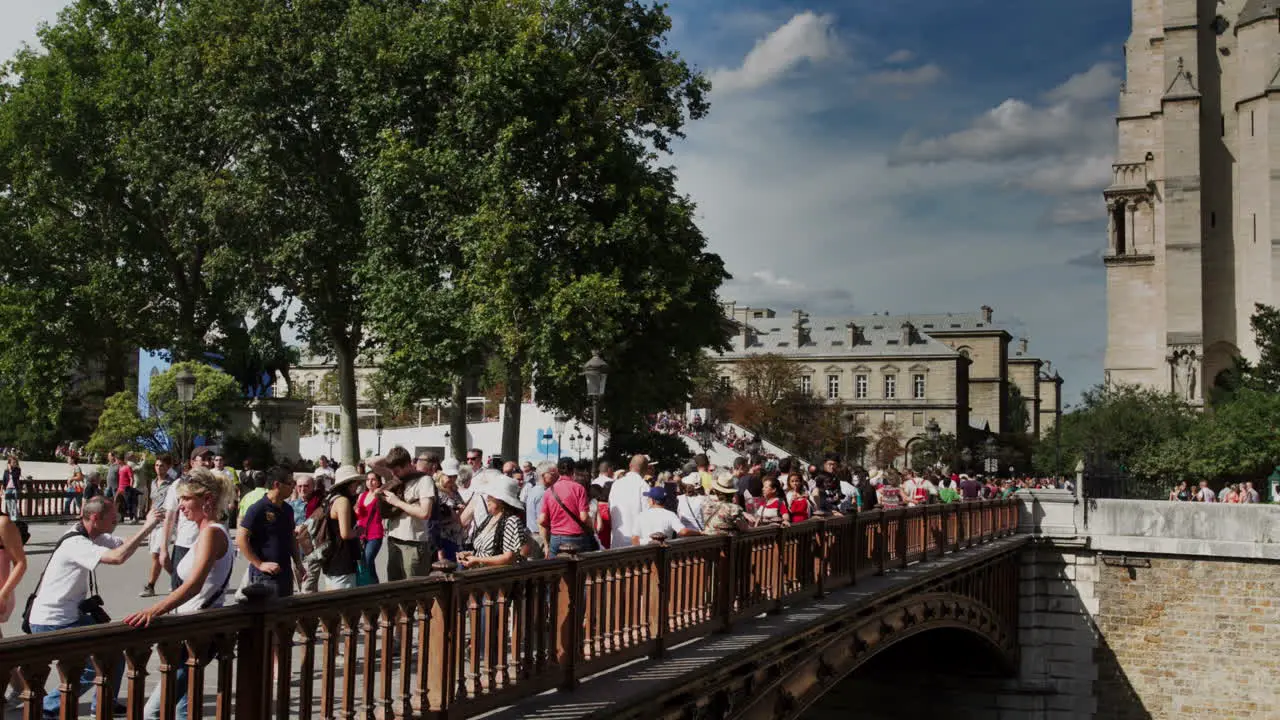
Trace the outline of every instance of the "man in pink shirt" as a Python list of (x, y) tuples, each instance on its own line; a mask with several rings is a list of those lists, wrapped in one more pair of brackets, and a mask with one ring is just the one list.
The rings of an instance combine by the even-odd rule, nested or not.
[(125, 494), (125, 516), (137, 523), (137, 505), (136, 492), (133, 486), (133, 471), (126, 457), (121, 457), (119, 461), (117, 492)]
[(573, 479), (574, 463), (573, 458), (561, 457), (557, 464), (558, 478), (546, 492), (538, 517), (539, 526), (549, 535), (549, 551), (552, 558), (564, 548), (575, 547), (580, 553), (596, 550), (595, 538), (588, 525), (589, 511), (589, 501), (585, 488)]

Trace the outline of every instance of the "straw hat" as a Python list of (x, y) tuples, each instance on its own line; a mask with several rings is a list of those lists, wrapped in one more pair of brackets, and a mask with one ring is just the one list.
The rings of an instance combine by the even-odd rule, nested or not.
[(333, 484), (330, 489), (336, 489), (348, 483), (358, 482), (365, 479), (365, 475), (357, 467), (350, 465), (342, 465), (335, 471)]

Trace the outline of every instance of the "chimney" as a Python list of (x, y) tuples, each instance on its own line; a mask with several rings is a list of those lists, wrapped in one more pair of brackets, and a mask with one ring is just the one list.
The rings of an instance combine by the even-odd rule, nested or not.
[(1019, 340), (1019, 346), (1018, 355), (1023, 356), (1027, 354), (1028, 350), (1028, 338), (1022, 336)]
[(911, 322), (904, 322), (901, 326), (901, 338), (900, 343), (903, 345), (910, 345), (913, 343), (915, 336), (915, 329)]
[(808, 320), (808, 314), (796, 308), (793, 312), (794, 325), (793, 323), (793, 342), (795, 347), (802, 347), (808, 340), (808, 332), (805, 326)]
[(742, 345), (744, 350), (748, 349), (753, 344), (753, 330), (750, 324), (744, 320), (739, 323), (740, 336), (742, 341)]
[(984, 323), (989, 324), (992, 322), (993, 310), (990, 306), (984, 305), (980, 309), (982, 313)]
[(850, 322), (845, 325), (847, 332), (846, 337), (847, 345), (853, 347), (861, 344), (863, 340), (862, 333), (862, 328), (853, 322)]

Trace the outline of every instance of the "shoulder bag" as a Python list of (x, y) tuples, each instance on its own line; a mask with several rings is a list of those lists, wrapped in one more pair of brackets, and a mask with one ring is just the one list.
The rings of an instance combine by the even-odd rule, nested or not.
[(582, 521), (580, 517), (569, 510), (558, 495), (554, 490), (554, 486), (548, 488), (548, 492), (556, 502), (574, 521), (579, 526), (586, 541), (583, 551), (588, 552), (595, 550), (597, 544), (594, 532)]

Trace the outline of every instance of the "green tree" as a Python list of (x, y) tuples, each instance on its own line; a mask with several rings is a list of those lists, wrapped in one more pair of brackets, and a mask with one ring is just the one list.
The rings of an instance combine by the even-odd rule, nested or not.
[[(137, 409), (136, 394), (126, 391), (109, 397), (89, 443), (90, 449), (101, 451), (115, 449), (157, 452), (166, 449), (170, 438), (178, 448), (191, 449), (195, 437), (215, 438), (225, 429), (231, 411), (242, 402), (237, 381), (231, 376), (206, 364), (195, 362), (182, 362), (152, 378), (148, 396), (148, 403), (157, 410), (157, 414), (146, 418), (141, 417)], [(184, 406), (179, 402), (176, 386), (176, 373), (185, 368), (195, 376), (196, 386), (194, 399)]]
[(905, 454), (904, 435), (902, 430), (897, 423), (884, 421), (874, 429), (870, 445), (872, 460), (878, 468), (888, 468), (894, 466), (898, 458)]
[(1007, 388), (1007, 408), (1008, 432), (1026, 435), (1030, 426), (1030, 417), (1025, 398), (1019, 386), (1015, 383), (1009, 382)]
[(125, 390), (107, 399), (103, 412), (99, 416), (97, 426), (86, 445), (91, 452), (124, 451), (146, 451), (157, 452), (164, 449), (165, 445), (155, 418), (142, 418), (138, 410), (136, 393)]

